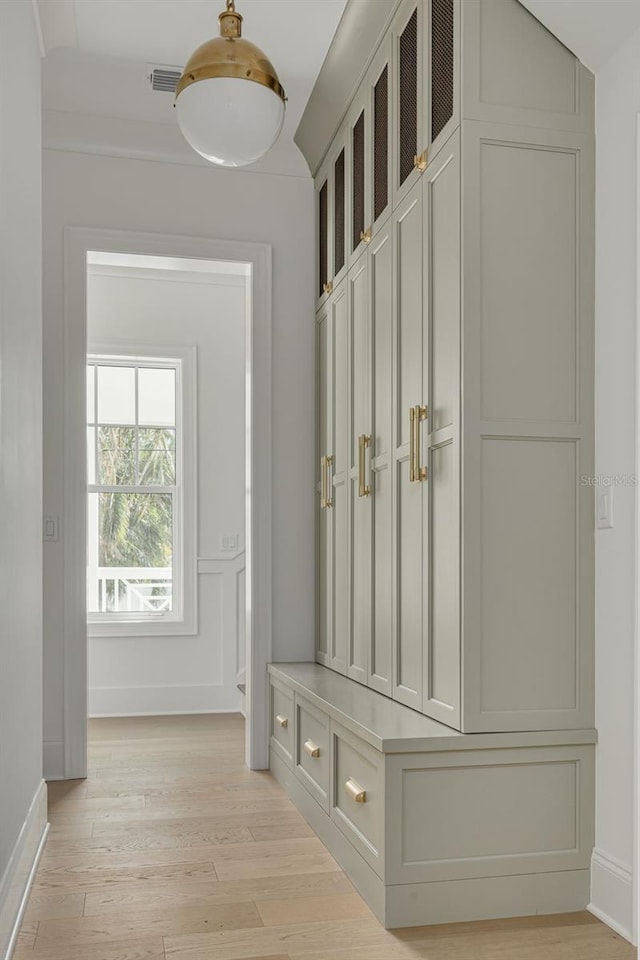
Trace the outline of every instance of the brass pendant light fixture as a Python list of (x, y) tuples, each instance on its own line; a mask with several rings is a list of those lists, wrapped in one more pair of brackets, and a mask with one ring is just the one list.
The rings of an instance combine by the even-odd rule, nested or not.
[(235, 9), (235, 0), (227, 0), (226, 9), (219, 16), (220, 36), (203, 43), (190, 57), (176, 88), (176, 106), (178, 123), (185, 138), (198, 153), (215, 164), (228, 167), (240, 167), (254, 162), (271, 148), (279, 136), (284, 120), (286, 96), (273, 65), (259, 48), (242, 37), (242, 17)]

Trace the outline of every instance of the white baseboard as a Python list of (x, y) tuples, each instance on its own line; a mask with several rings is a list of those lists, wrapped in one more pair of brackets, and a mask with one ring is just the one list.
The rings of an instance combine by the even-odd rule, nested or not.
[(159, 716), (186, 714), (196, 714), (240, 712), (242, 696), (235, 686), (209, 685), (176, 685), (169, 686), (92, 688), (88, 691), (89, 703), (89, 716), (93, 718), (106, 717)]
[(45, 781), (41, 781), (32, 801), (26, 818), (3, 875), (0, 879), (0, 960), (9, 960), (14, 950), (22, 919), (37, 866), (46, 838), (48, 828), (47, 817), (47, 790)]
[(629, 941), (633, 943), (633, 883), (632, 872), (630, 868), (596, 848), (593, 853), (591, 867), (591, 900), (588, 909), (592, 914), (609, 926), (617, 933)]

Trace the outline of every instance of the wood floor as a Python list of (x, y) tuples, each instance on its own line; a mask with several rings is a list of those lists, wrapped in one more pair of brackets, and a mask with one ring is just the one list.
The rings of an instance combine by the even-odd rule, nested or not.
[(90, 774), (86, 781), (50, 784), (50, 833), (21, 932), (15, 960), (285, 960), (632, 960), (636, 953), (629, 944), (587, 913), (548, 917), (384, 931), (278, 785), (266, 773), (250, 773), (243, 765), (243, 719), (217, 716), (92, 721), (90, 725)]

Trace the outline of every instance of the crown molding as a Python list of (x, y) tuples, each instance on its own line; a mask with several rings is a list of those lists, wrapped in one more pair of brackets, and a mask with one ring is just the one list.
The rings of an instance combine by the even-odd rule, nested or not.
[(66, 47), (77, 48), (78, 42), (77, 27), (73, 0), (32, 0), (37, 21), (37, 27), (41, 41), (42, 56), (46, 56), (49, 52), (58, 47)]
[[(73, 111), (45, 110), (42, 114), (42, 141), (43, 149), (67, 152), (179, 164), (207, 169), (214, 175), (221, 169), (202, 158), (186, 143), (177, 125), (81, 113)], [(293, 143), (284, 141), (276, 144), (268, 154), (255, 164), (233, 170), (241, 175), (260, 174), (308, 179), (308, 173), (299, 151)]]

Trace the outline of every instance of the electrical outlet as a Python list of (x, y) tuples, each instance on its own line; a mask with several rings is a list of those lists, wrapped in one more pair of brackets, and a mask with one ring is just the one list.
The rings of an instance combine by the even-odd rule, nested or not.
[(596, 505), (597, 515), (596, 520), (598, 529), (608, 529), (613, 528), (613, 486), (601, 487), (597, 489), (596, 500)]

